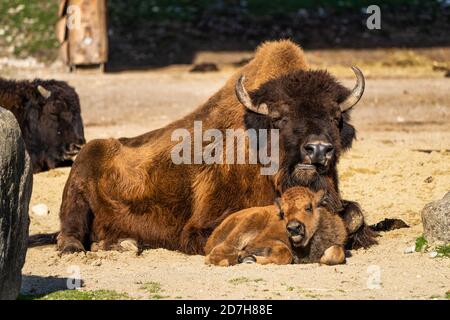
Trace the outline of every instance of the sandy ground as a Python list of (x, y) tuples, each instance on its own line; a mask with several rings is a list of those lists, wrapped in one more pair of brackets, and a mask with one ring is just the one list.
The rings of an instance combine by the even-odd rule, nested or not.
[[(190, 256), (161, 249), (145, 251), (140, 257), (130, 252), (103, 252), (69, 255), (59, 258), (53, 246), (29, 249), (23, 271), (24, 277), (22, 293), (41, 293), (64, 289), (72, 267), (79, 268), (84, 285), (82, 290), (109, 289), (127, 293), (133, 298), (244, 299), (342, 299), (420, 299), (443, 298), (450, 287), (450, 258), (432, 258), (422, 253), (405, 254), (404, 249), (413, 245), (416, 238), (422, 234), (420, 212), (426, 203), (443, 197), (450, 187), (450, 79), (432, 76), (428, 77), (394, 78), (382, 79), (378, 77), (368, 78), (365, 96), (353, 113), (353, 122), (358, 130), (358, 140), (351, 151), (344, 156), (340, 164), (341, 189), (344, 197), (360, 202), (369, 223), (374, 223), (386, 217), (402, 218), (412, 227), (383, 234), (378, 245), (366, 250), (353, 251), (346, 265), (330, 267), (315, 264), (278, 266), (241, 265), (229, 268), (205, 266), (202, 256)], [(181, 67), (159, 71), (135, 72), (102, 75), (88, 74), (18, 73), (16, 77), (52, 77), (66, 80), (77, 89), (81, 99), (87, 139), (136, 135), (159, 127), (191, 111), (222, 85), (231, 71), (206, 74), (189, 74)], [(46, 203), (50, 209), (50, 215), (43, 217), (31, 216), (30, 233), (58, 231), (58, 213), (62, 191), (70, 169), (61, 168), (34, 176), (34, 187), (31, 204)], [(352, 73), (342, 74), (343, 83), (349, 86), (353, 84)], [(158, 286), (159, 290), (148, 290), (149, 283)]]

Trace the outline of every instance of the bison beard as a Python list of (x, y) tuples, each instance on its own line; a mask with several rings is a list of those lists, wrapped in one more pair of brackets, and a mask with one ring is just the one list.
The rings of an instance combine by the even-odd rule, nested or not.
[[(169, 125), (134, 138), (99, 140), (91, 141), (83, 148), (75, 161), (64, 190), (60, 213), (61, 230), (58, 236), (58, 249), (63, 253), (89, 249), (94, 241), (100, 248), (109, 249), (121, 238), (133, 238), (146, 248), (162, 247), (191, 254), (202, 254), (206, 240), (213, 230), (228, 214), (245, 208), (268, 205), (287, 188), (294, 185), (304, 185), (314, 189), (324, 189), (330, 194), (332, 210), (338, 211), (351, 222), (355, 216), (362, 223), (350, 224), (356, 233), (354, 247), (367, 246), (375, 242), (373, 235), (368, 233), (358, 206), (341, 200), (339, 192), (336, 165), (341, 153), (350, 147), (354, 136), (354, 129), (349, 123), (348, 110), (358, 101), (353, 96), (355, 92), (345, 88), (326, 72), (308, 70), (302, 49), (290, 41), (264, 43), (257, 51), (254, 59), (240, 70), (215, 94), (204, 104), (187, 116)], [(203, 130), (211, 128), (225, 129), (274, 128), (280, 129), (280, 171), (273, 176), (260, 176), (260, 165), (204, 165), (174, 165), (169, 152), (177, 142), (171, 141), (171, 133), (178, 128), (187, 128), (191, 134), (194, 121), (203, 121)], [(307, 179), (301, 172), (295, 172), (296, 165), (307, 166), (318, 158), (316, 153), (304, 154), (308, 147), (307, 142), (319, 151), (331, 144), (322, 160), (323, 165), (315, 165), (316, 174)]]

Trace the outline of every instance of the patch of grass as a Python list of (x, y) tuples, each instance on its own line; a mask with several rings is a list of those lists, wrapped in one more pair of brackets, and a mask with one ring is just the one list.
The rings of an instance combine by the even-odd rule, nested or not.
[(447, 291), (445, 295), (446, 299), (450, 299), (450, 290), (448, 291)]
[(56, 57), (58, 44), (56, 39), (55, 30), (55, 25), (58, 19), (57, 14), (59, 0), (50, 0), (46, 1), (38, 0), (10, 0), (8, 1), (0, 1), (0, 49), (5, 48), (8, 52), (20, 57), (26, 57), (29, 55), (36, 55), (42, 58), (46, 58), (51, 59)]
[(261, 282), (265, 282), (265, 280), (261, 278), (254, 279), (250, 279), (245, 277), (240, 277), (236, 278), (233, 278), (227, 281), (232, 284), (237, 285), (245, 283), (254, 282), (256, 283)]
[(149, 298), (158, 300), (161, 299), (168, 298), (168, 296), (164, 296), (160, 293), (164, 291), (161, 287), (161, 284), (158, 282), (150, 281), (152, 282), (147, 282), (143, 284), (140, 288), (144, 290), (148, 293), (150, 294)]
[(418, 237), (415, 242), (415, 251), (417, 252), (421, 252), (425, 251), (428, 246), (428, 242), (423, 235), (419, 237)]
[(437, 246), (436, 248), (436, 252), (437, 252), (439, 257), (445, 257), (449, 258), (450, 256), (450, 242), (449, 244)]
[(157, 282), (155, 282), (151, 281), (153, 282), (148, 282), (142, 285), (141, 288), (142, 289), (143, 289), (149, 293), (159, 293), (161, 290), (161, 284)]
[(285, 289), (288, 291), (294, 291), (295, 288), (290, 286)]
[(237, 285), (250, 282), (251, 280), (249, 278), (243, 277), (239, 277), (237, 278), (233, 278), (227, 281), (232, 284)]
[(131, 298), (128, 294), (124, 293), (119, 293), (113, 290), (95, 290), (91, 291), (73, 290), (61, 290), (63, 291), (58, 291), (47, 294), (33, 295), (20, 295), (17, 300), (130, 300)]

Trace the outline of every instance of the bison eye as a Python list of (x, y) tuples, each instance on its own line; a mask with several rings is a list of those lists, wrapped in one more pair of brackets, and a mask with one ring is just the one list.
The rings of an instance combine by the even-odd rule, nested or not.
[(306, 207), (305, 210), (306, 212), (311, 213), (312, 211), (312, 206), (310, 202)]

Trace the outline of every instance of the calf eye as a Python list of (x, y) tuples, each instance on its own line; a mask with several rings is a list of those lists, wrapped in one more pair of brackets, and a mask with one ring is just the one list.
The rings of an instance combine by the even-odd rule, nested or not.
[(311, 213), (312, 211), (312, 207), (311, 203), (307, 205), (305, 209), (306, 212)]

